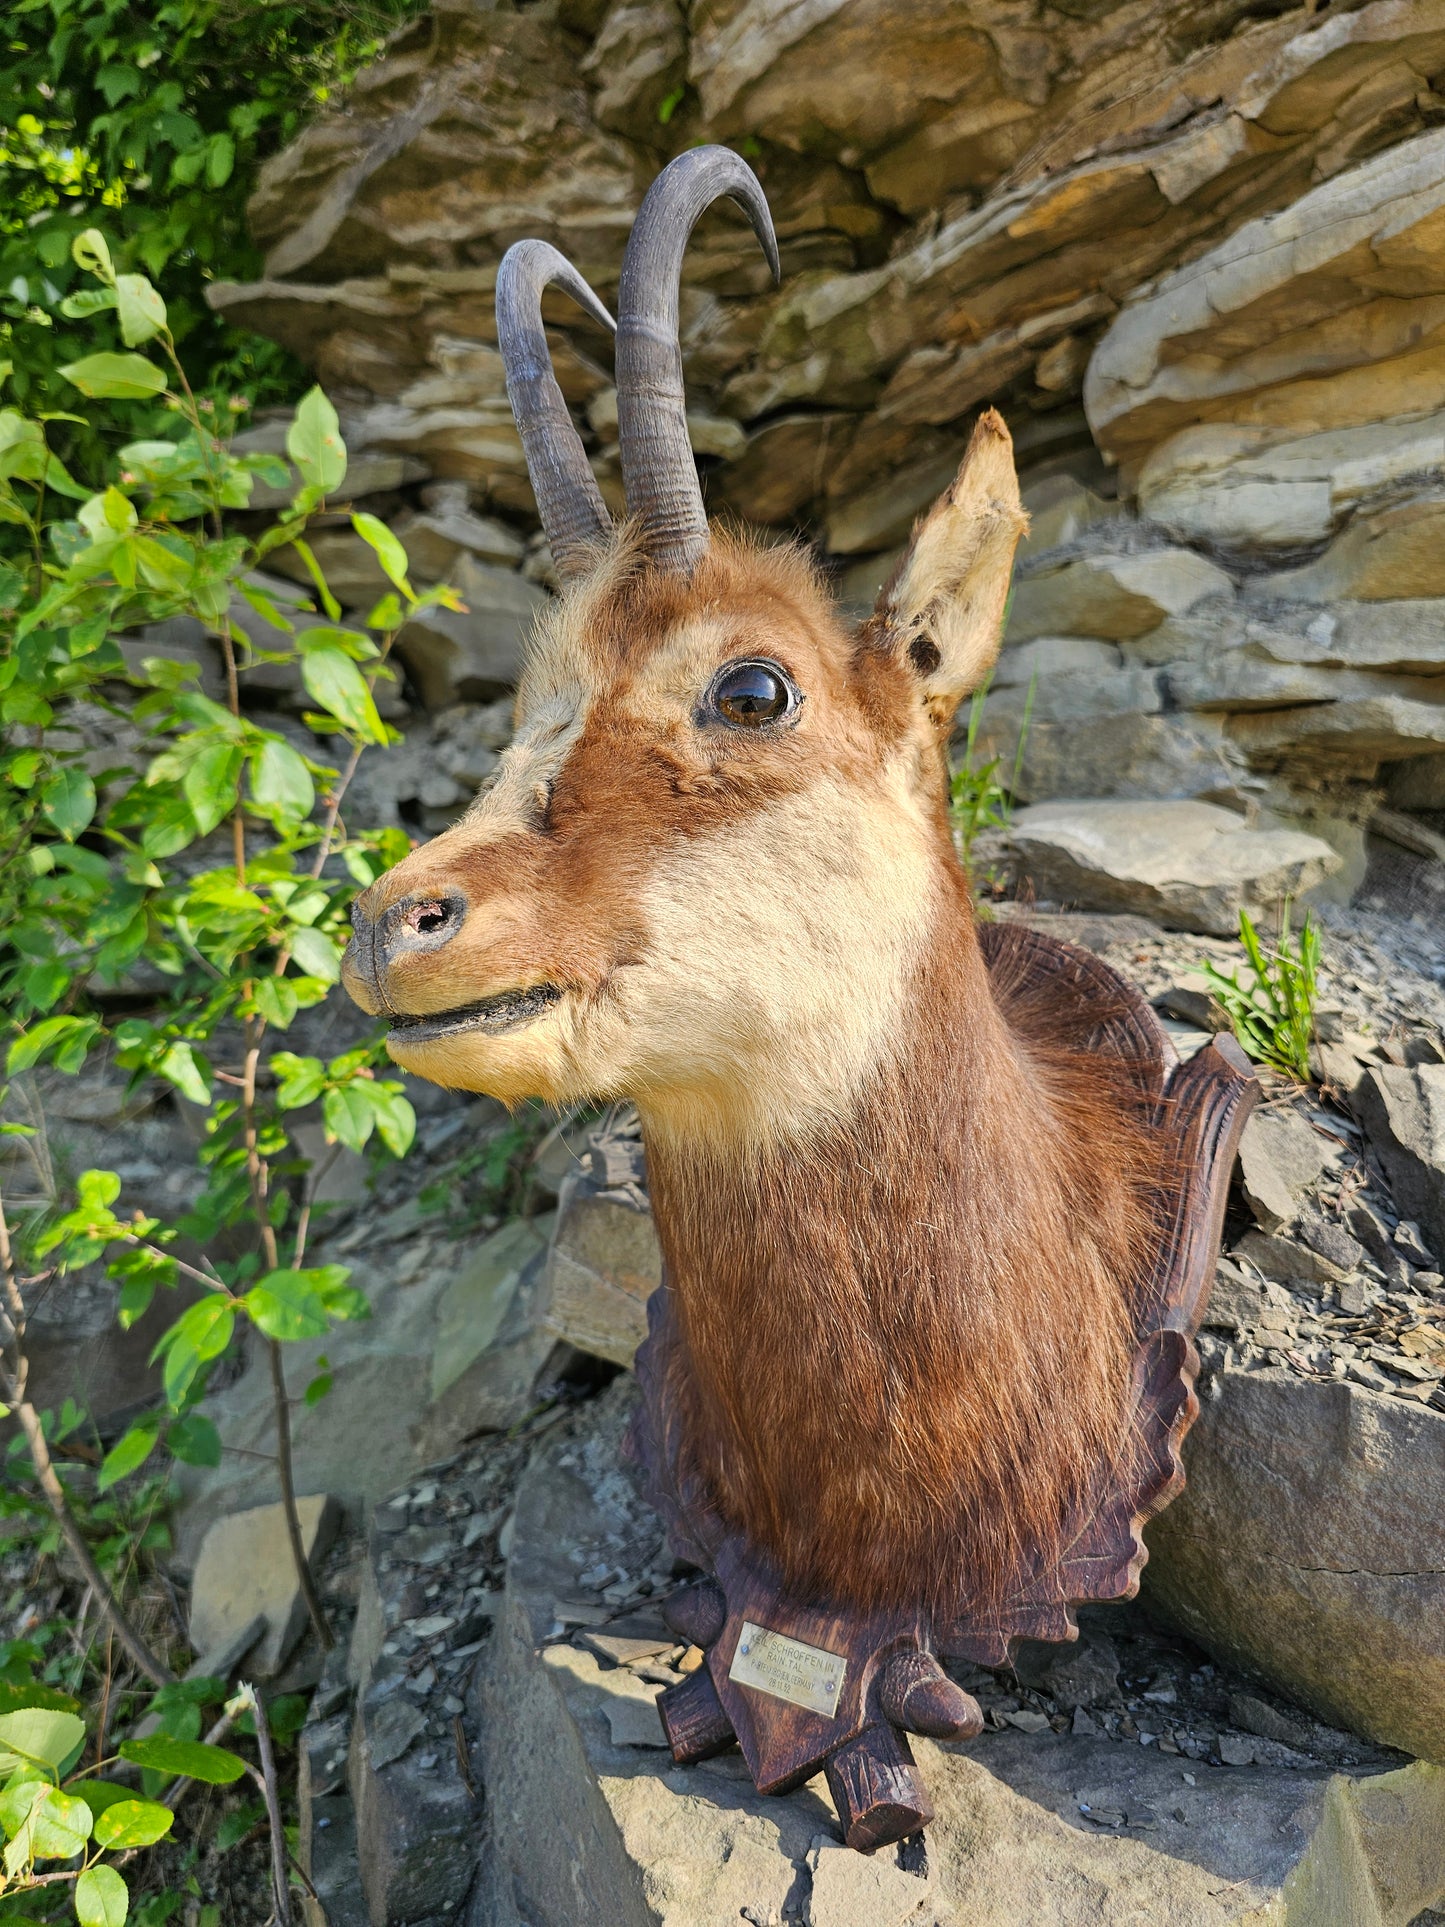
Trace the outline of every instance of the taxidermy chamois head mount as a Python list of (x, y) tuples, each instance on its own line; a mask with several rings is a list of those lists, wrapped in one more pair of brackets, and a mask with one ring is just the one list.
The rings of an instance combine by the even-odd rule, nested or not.
[(357, 1003), (392, 1020), (388, 1047), (399, 1065), (435, 1081), (515, 1100), (634, 1099), (643, 1120), (658, 1225), (689, 1357), (693, 1450), (720, 1503), (802, 1585), (868, 1604), (918, 1597), (941, 1571), (982, 1600), (1032, 1544), (1066, 1532), (1099, 1466), (1120, 1452), (1148, 1161), (1125, 1103), (1093, 1060), (1069, 1052), (1068, 1015), (1010, 997), (985, 968), (947, 814), (945, 748), (955, 709), (994, 663), (1022, 513), (1007, 430), (993, 411), (979, 420), (955, 482), (926, 517), (868, 621), (848, 624), (800, 550), (756, 548), (709, 530), (686, 426), (677, 312), (681, 255), (703, 209), (725, 195), (743, 206), (777, 274), (777, 248), (761, 185), (731, 151), (703, 147), (674, 160), (649, 190), (626, 249), (619, 287), (616, 355), (620, 452), (630, 522), (614, 530), (551, 371), (539, 303), (553, 281), (601, 320), (607, 311), (554, 248), (524, 241), (501, 264), (497, 326), (516, 418), (563, 590), (538, 627), (518, 693), (515, 736), (491, 784), (460, 823), (416, 851), (359, 897), (343, 976)]

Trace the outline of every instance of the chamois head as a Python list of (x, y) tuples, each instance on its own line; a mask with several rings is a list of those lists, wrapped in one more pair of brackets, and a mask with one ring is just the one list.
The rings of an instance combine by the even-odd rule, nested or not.
[(762, 187), (731, 151), (704, 147), (673, 161), (649, 191), (624, 254), (616, 321), (619, 442), (630, 523), (614, 530), (550, 367), (540, 311), (541, 289), (553, 281), (612, 324), (580, 276), (546, 243), (519, 242), (502, 262), (497, 289), (498, 330), (514, 411), (563, 591), (539, 624), (517, 696), (515, 739), (465, 819), (412, 854), (358, 898), (343, 977), (356, 1002), (392, 1020), (388, 1049), (401, 1066), (438, 1082), (514, 1099), (634, 1098), (656, 1128), (776, 1137), (836, 1120), (907, 1024), (908, 990), (941, 904), (957, 897), (957, 870), (946, 817), (944, 748), (955, 709), (995, 661), (1015, 542), (1024, 526), (1008, 435), (996, 413), (981, 417), (955, 482), (916, 530), (911, 548), (862, 627), (844, 622), (801, 551), (755, 548), (709, 530), (687, 432), (677, 312), (681, 255), (698, 216), (722, 195), (742, 204), (777, 274), (777, 249)]

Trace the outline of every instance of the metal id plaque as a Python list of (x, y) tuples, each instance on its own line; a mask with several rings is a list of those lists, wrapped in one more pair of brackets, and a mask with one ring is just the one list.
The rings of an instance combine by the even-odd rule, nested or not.
[(729, 1679), (827, 1717), (835, 1716), (847, 1666), (844, 1658), (744, 1620)]

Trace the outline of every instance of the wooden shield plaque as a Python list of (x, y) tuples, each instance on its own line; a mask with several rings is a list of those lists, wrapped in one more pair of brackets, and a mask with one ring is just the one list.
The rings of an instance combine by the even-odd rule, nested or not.
[(1146, 1555), (1141, 1529), (1184, 1485), (1179, 1445), (1197, 1413), (1195, 1333), (1204, 1310), (1218, 1252), (1233, 1156), (1259, 1087), (1235, 1040), (1221, 1036), (1182, 1066), (1147, 1002), (1094, 955), (1016, 924), (982, 926), (980, 935), (990, 969), (1056, 987), (1099, 1008), (1089, 1046), (1124, 1063), (1164, 1155), (1169, 1205), (1139, 1309), (1133, 1381), (1133, 1449), (1127, 1471), (1102, 1467), (1093, 1500), (1062, 1555), (1018, 1571), (1005, 1605), (985, 1618), (966, 1615), (939, 1622), (924, 1610), (869, 1614), (792, 1596), (771, 1563), (724, 1520), (689, 1471), (682, 1448), (679, 1385), (686, 1366), (666, 1278), (649, 1300), (649, 1335), (635, 1361), (642, 1399), (629, 1438), (677, 1555), (699, 1566), (705, 1576), (667, 1603), (669, 1624), (705, 1651), (706, 1665), (660, 1697), (659, 1708), (675, 1760), (686, 1764), (738, 1743), (759, 1791), (784, 1793), (824, 1769), (848, 1844), (866, 1852), (915, 1832), (933, 1816), (906, 1734), (960, 1740), (983, 1726), (978, 1703), (948, 1676), (941, 1661), (951, 1658), (997, 1667), (1019, 1639), (1067, 1640), (1076, 1637), (1075, 1605), (1133, 1596)]

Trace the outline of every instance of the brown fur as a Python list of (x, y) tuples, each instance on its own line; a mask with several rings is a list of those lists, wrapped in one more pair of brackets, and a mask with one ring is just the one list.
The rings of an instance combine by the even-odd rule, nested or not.
[(1060, 1038), (1056, 1012), (994, 1003), (961, 877), (952, 921), (920, 972), (911, 1036), (849, 1124), (815, 1146), (743, 1160), (694, 1152), (668, 1138), (649, 1140), (649, 1172), (658, 1228), (695, 1377), (695, 1451), (724, 1511), (775, 1554), (795, 1587), (870, 1608), (916, 1602), (922, 1584), (938, 1612), (997, 1604), (1010, 1579), (1059, 1550), (1101, 1470), (1124, 1456), (1135, 1281), (1149, 1243), (1152, 1158), (1123, 1086)]
[[(1076, 1014), (986, 970), (947, 819), (943, 743), (954, 705), (992, 661), (1020, 516), (1003, 426), (993, 417), (863, 631), (845, 630), (804, 557), (717, 538), (689, 580), (655, 574), (628, 539), (554, 609), (519, 692), (519, 744), (491, 796), (366, 893), (366, 912), (454, 888), (466, 896), (466, 923), (444, 948), (349, 956), (346, 981), (365, 1006), (434, 1013), (523, 986), (556, 984), (562, 1004), (514, 1037), (392, 1043), (397, 1060), (429, 1077), (514, 1098), (632, 1097), (642, 1113), (657, 1222), (692, 1367), (692, 1448), (724, 1511), (774, 1553), (795, 1585), (867, 1607), (916, 1601), (921, 1583), (939, 1609), (995, 1602), (1012, 1572), (1063, 1542), (1101, 1469), (1125, 1452), (1133, 1306), (1149, 1238), (1152, 1164), (1125, 1087), (1078, 1045)], [(806, 694), (797, 727), (760, 736), (697, 727), (694, 705), (719, 663), (758, 653), (778, 660)]]

